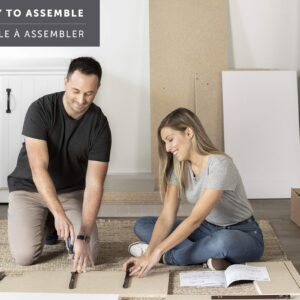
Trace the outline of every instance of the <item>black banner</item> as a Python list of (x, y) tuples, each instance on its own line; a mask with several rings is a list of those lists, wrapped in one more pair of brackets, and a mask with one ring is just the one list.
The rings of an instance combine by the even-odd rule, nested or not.
[(37, 0), (1, 0), (0, 5), (0, 46), (37, 46), (41, 47), (62, 46), (100, 46), (100, 0), (89, 0), (85, 1), (79, 0), (53, 0), (49, 1)]

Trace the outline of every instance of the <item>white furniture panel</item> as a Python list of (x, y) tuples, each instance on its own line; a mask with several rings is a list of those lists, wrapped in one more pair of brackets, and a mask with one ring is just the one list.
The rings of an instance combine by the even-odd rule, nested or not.
[(241, 174), (249, 198), (290, 198), (291, 187), (300, 187), (300, 149), (299, 126), (299, 115), (296, 71), (224, 71), (222, 75), (223, 86), (224, 116), (224, 130), (225, 150), (234, 160)]

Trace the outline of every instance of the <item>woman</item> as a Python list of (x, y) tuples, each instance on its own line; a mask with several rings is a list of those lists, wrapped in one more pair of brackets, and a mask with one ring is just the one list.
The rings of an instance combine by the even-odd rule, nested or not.
[[(246, 196), (241, 178), (231, 158), (216, 148), (207, 135), (198, 117), (188, 109), (180, 108), (172, 112), (163, 119), (158, 129), (158, 137), (160, 164), (160, 190), (164, 199), (162, 211), (158, 217), (143, 217), (136, 222), (134, 230), (136, 234), (142, 242), (134, 243), (129, 246), (129, 252), (134, 256), (125, 262), (123, 266), (125, 270), (130, 264), (131, 275), (140, 277), (145, 276), (158, 261), (170, 265), (188, 265), (206, 263), (210, 269), (215, 270), (225, 269), (232, 263), (242, 263), (259, 260), (264, 251), (263, 235), (253, 216), (253, 210)], [(184, 197), (194, 206), (189, 216), (182, 221), (176, 220), (179, 203), (179, 199)]]

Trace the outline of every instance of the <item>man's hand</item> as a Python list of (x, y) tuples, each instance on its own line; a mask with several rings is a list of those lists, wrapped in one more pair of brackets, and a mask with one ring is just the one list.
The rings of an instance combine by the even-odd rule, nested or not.
[(86, 272), (86, 268), (89, 266), (94, 266), (94, 263), (92, 257), (90, 248), (89, 243), (83, 240), (76, 239), (74, 245), (74, 256), (73, 271), (76, 271), (80, 273), (82, 272)]
[(64, 213), (62, 213), (54, 215), (55, 221), (55, 226), (57, 233), (58, 237), (59, 237), (65, 240), (70, 236), (71, 238), (71, 244), (74, 244), (75, 239), (75, 235), (74, 228), (71, 222)]

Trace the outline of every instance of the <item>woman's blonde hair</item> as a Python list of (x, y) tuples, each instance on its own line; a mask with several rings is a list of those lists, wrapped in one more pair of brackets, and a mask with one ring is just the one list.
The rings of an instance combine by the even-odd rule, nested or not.
[(224, 153), (216, 148), (208, 136), (199, 118), (191, 111), (185, 108), (178, 108), (167, 115), (161, 122), (157, 130), (159, 161), (159, 184), (161, 196), (163, 198), (166, 192), (168, 180), (169, 180), (173, 170), (179, 186), (179, 196), (182, 197), (186, 188), (188, 185), (188, 161), (178, 161), (172, 153), (166, 151), (165, 144), (161, 137), (161, 131), (165, 126), (177, 131), (184, 132), (187, 128), (191, 128), (193, 130), (194, 134), (192, 141), (197, 152), (202, 155), (215, 154), (222, 154)]

